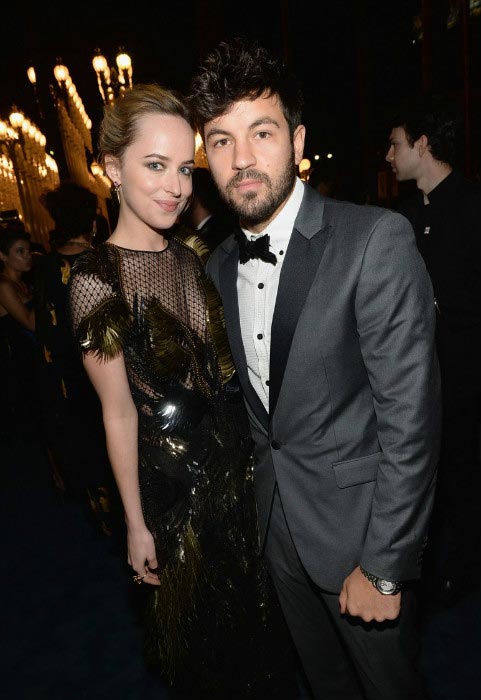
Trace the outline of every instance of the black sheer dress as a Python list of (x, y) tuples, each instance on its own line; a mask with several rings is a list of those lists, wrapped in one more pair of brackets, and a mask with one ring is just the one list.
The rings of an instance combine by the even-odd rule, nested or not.
[(107, 359), (123, 353), (132, 395), (138, 411), (139, 477), (144, 518), (155, 539), (161, 586), (149, 589), (146, 615), (149, 658), (159, 660), (162, 673), (184, 697), (204, 697), (213, 700), (236, 698), (294, 698), (290, 643), (262, 560), (257, 553), (256, 516), (252, 486), (252, 445), (246, 416), (227, 343), (222, 308), (216, 290), (205, 275), (200, 255), (209, 252), (192, 236), (177, 234), (162, 253), (130, 250), (106, 243), (80, 258), (73, 268), (70, 290), (73, 327), (82, 350)]

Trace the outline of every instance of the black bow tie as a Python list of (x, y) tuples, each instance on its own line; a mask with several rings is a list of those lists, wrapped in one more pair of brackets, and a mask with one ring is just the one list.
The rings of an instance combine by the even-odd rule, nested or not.
[(276, 265), (277, 261), (276, 255), (269, 251), (269, 235), (265, 235), (258, 237), (251, 241), (247, 240), (245, 235), (240, 229), (234, 234), (239, 247), (239, 260), (242, 265), (250, 259), (259, 259), (271, 264)]

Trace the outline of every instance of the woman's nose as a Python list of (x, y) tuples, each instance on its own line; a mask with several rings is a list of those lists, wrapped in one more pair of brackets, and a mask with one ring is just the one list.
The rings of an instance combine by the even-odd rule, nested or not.
[(180, 178), (178, 173), (174, 173), (167, 175), (167, 178), (164, 184), (165, 189), (174, 196), (180, 196), (181, 192)]

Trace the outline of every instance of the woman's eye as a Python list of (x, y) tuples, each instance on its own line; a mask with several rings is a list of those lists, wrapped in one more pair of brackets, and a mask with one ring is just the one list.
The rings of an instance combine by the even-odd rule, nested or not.
[(180, 168), (180, 172), (187, 176), (192, 176), (192, 168), (188, 166), (184, 166)]

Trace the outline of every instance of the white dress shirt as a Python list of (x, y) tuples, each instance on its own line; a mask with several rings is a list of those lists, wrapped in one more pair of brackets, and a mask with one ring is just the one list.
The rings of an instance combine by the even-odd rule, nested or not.
[(212, 218), (212, 214), (209, 214), (197, 224), (197, 230), (200, 231), (205, 224), (206, 224), (208, 220)]
[(269, 250), (277, 256), (276, 266), (258, 259), (252, 259), (243, 264), (239, 263), (237, 285), (241, 332), (246, 356), (249, 379), (267, 411), (269, 410), (269, 375), (271, 326), (282, 265), (304, 193), (304, 185), (298, 177), (292, 193), (282, 210), (261, 234), (253, 234), (244, 228), (243, 231), (248, 240), (255, 240), (258, 236), (270, 235)]

